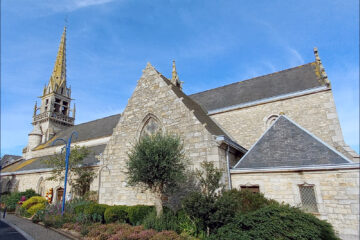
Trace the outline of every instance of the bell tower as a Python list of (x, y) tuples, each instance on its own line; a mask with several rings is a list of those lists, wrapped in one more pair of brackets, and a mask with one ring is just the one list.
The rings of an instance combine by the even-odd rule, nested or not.
[(31, 151), (35, 147), (50, 140), (58, 132), (74, 125), (75, 117), (75, 103), (73, 109), (70, 109), (71, 100), (71, 88), (67, 88), (66, 69), (66, 26), (64, 28), (53, 71), (48, 84), (44, 86), (42, 96), (38, 97), (41, 99), (41, 104), (39, 107), (35, 102), (32, 125), (34, 126), (33, 131), (29, 135), (29, 142), (27, 147), (27, 151)]

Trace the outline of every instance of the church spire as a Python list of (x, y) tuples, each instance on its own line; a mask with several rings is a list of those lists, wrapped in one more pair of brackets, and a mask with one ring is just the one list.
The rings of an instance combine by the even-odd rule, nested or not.
[(51, 75), (49, 83), (52, 92), (53, 91), (57, 91), (61, 86), (66, 87), (66, 27), (64, 27), (64, 30), (62, 35), (61, 40), (56, 59), (55, 64), (52, 75)]

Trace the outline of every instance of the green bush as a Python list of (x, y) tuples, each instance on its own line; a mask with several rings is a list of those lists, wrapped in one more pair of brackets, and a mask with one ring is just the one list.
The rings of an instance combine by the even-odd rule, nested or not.
[(127, 206), (111, 206), (107, 208), (104, 213), (104, 218), (106, 223), (120, 222), (121, 223), (127, 222), (128, 219)]
[(73, 208), (73, 212), (76, 214), (80, 214), (84, 213), (85, 208), (87, 208), (89, 206), (94, 204), (93, 202), (89, 202), (85, 201), (83, 202), (79, 202), (78, 204), (74, 204)]
[(103, 222), (104, 220), (104, 215), (106, 208), (110, 207), (109, 206), (104, 204), (89, 204), (91, 205), (87, 205), (84, 210), (84, 214), (91, 216), (92, 220), (95, 222)]
[(135, 225), (139, 225), (148, 214), (154, 210), (154, 206), (137, 205), (135, 206), (131, 206), (127, 207), (127, 211), (130, 224)]
[(11, 211), (9, 212), (15, 211), (17, 204), (20, 200), (22, 196), (25, 196), (27, 200), (33, 196), (37, 196), (37, 195), (34, 190), (30, 189), (29, 189), (23, 192), (13, 192), (9, 195), (3, 200), (2, 200), (5, 204), (7, 208), (7, 211)]
[(217, 233), (211, 236), (210, 239), (236, 240), (257, 239), (279, 239), (288, 240), (292, 239), (315, 240), (338, 240), (331, 225), (325, 221), (321, 220), (310, 214), (304, 212), (296, 208), (291, 207), (287, 205), (268, 205), (256, 211), (245, 214), (239, 214), (234, 218), (233, 222), (226, 225), (218, 229)]
[(196, 230), (192, 229), (185, 229), (191, 227), (192, 228), (190, 219), (186, 217), (184, 213), (181, 211), (177, 211), (179, 212), (175, 213), (171, 210), (167, 208), (165, 208), (163, 214), (159, 217), (156, 216), (156, 211), (154, 210), (149, 213), (144, 219), (142, 223), (145, 229), (153, 229), (157, 231), (161, 231), (166, 230), (174, 231), (180, 234), (186, 230), (190, 232), (196, 232)]
[(34, 205), (33, 205), (28, 209), (27, 210), (27, 211), (32, 217), (37, 211), (45, 209), (46, 205), (45, 203), (38, 203)]
[(185, 212), (196, 224), (198, 229), (206, 232), (208, 227), (211, 232), (215, 232), (215, 230), (232, 221), (236, 214), (241, 213), (246, 213), (254, 211), (271, 204), (279, 204), (275, 201), (266, 199), (261, 193), (255, 193), (245, 190), (240, 191), (235, 189), (229, 191), (225, 191), (218, 195), (214, 196), (208, 196), (198, 192), (194, 192), (188, 195), (183, 201), (183, 208)]

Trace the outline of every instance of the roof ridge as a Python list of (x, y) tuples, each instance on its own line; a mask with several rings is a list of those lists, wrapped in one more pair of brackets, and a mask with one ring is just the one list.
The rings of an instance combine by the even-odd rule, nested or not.
[(229, 86), (245, 82), (252, 80), (269, 76), (280, 73), (285, 72), (296, 69), (302, 67), (306, 65), (310, 65), (317, 62), (314, 61), (312, 62), (311, 62), (294, 67), (286, 69), (271, 73), (263, 75), (256, 77), (251, 78), (239, 81), (225, 85), (218, 87), (214, 88), (199, 92), (188, 95), (190, 97), (198, 94), (207, 92), (218, 89)]

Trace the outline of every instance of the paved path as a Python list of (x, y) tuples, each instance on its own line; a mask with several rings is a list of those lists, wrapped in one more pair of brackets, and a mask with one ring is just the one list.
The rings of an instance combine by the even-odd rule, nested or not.
[[(44, 227), (37, 224), (35, 224), (28, 220), (21, 218), (18, 217), (12, 214), (7, 214), (5, 219), (1, 219), (16, 226), (25, 232), (29, 235), (35, 240), (70, 240), (70, 239), (56, 232)], [(0, 235), (1, 237), (1, 233), (0, 231)], [(21, 239), (20, 237), (19, 240)]]
[(0, 221), (0, 233), (1, 239), (12, 240), (27, 240), (26, 238), (9, 225), (6, 223), (2, 221)]

